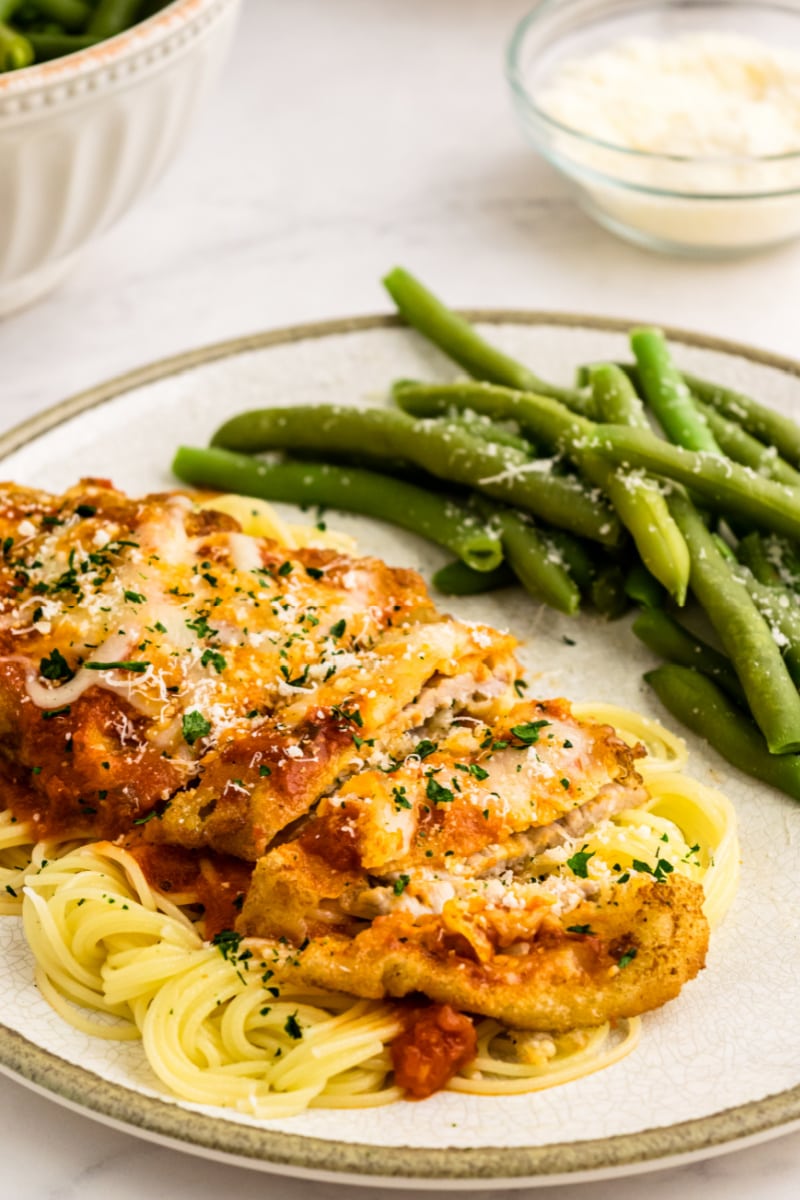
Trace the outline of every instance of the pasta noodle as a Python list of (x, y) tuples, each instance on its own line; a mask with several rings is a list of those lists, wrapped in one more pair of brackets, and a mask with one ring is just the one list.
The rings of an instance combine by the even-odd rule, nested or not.
[[(36, 982), (44, 998), (71, 1025), (89, 1035), (114, 1040), (140, 1040), (146, 1060), (163, 1088), (189, 1102), (230, 1108), (264, 1119), (293, 1115), (310, 1106), (352, 1108), (389, 1104), (406, 1094), (392, 1082), (391, 1041), (405, 1030), (403, 1008), (390, 1002), (366, 1000), (291, 983), (291, 949), (225, 931), (204, 942), (198, 897), (191, 892), (163, 894), (150, 884), (136, 858), (119, 844), (68, 839), (37, 843), (33, 821), (18, 820), (8, 811), (0, 813), (0, 914), (22, 916), (25, 935), (36, 962)], [(688, 758), (684, 742), (656, 722), (616, 705), (573, 705), (574, 716), (612, 725), (629, 745), (644, 744), (647, 756), (636, 763), (649, 795), (647, 803), (603, 820), (581, 838), (545, 850), (530, 861), (537, 878), (568, 872), (570, 855), (583, 849), (586, 878), (599, 884), (622, 882), (634, 871), (648, 871), (659, 880), (674, 870), (703, 885), (707, 920), (718, 925), (731, 901), (739, 874), (735, 815), (725, 796), (682, 773)], [(642, 1020), (633, 1018), (558, 1035), (512, 1030), (489, 1018), (477, 1022), (477, 1055), (448, 1082), (449, 1090), (484, 1095), (511, 1095), (554, 1086), (614, 1064), (637, 1045)], [(235, 517), (245, 534), (272, 538), (289, 548), (312, 546), (352, 553), (356, 545), (345, 535), (313, 527), (287, 525), (266, 502), (228, 494), (208, 501), (206, 506)]]
[[(148, 1063), (162, 1085), (184, 1100), (236, 1109), (260, 1118), (287, 1117), (310, 1106), (361, 1107), (391, 1103), (404, 1093), (391, 1083), (390, 1041), (404, 1028), (397, 1005), (293, 986), (284, 981), (278, 947), (222, 933), (213, 944), (204, 943), (187, 897), (168, 898), (150, 887), (135, 859), (121, 847), (105, 842), (80, 846), (30, 847), (30, 830), (0, 816), (0, 879), (16, 893), (24, 881), (23, 919), (26, 937), (36, 960), (36, 980), (45, 998), (72, 1025), (95, 1036), (141, 1040)], [(575, 714), (613, 723), (626, 740), (644, 742), (648, 756), (637, 764), (651, 796), (646, 804), (601, 822), (579, 844), (592, 852), (587, 865), (589, 879), (614, 879), (631, 870), (677, 871), (703, 883), (708, 921), (718, 925), (731, 901), (738, 877), (738, 846), (734, 810), (724, 795), (682, 774), (687, 755), (682, 741), (658, 724), (625, 709), (576, 705)], [(487, 1095), (508, 1095), (554, 1086), (613, 1064), (636, 1046), (642, 1024), (638, 1018), (558, 1036), (509, 1030), (492, 1020), (479, 1021), (477, 1057), (449, 1081), (450, 1090)], [(574, 844), (545, 850), (532, 863), (537, 875), (562, 871)], [(17, 911), (18, 899), (9, 895), (4, 911)]]

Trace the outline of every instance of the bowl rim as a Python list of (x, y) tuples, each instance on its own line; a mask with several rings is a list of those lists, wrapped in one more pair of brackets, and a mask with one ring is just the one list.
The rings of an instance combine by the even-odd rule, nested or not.
[[(569, 0), (540, 0), (516, 23), (506, 47), (505, 58), (505, 72), (508, 83), (517, 102), (546, 127), (570, 136), (578, 142), (608, 150), (634, 160), (719, 167), (724, 166), (780, 165), (800, 161), (800, 149), (769, 155), (685, 155), (641, 150), (599, 138), (555, 118), (538, 105), (524, 82), (521, 61), (523, 47), (530, 29), (553, 10)], [(800, 24), (800, 10), (772, 0), (709, 0), (718, 7), (756, 9), (768, 9), (797, 17)], [(642, 7), (685, 9), (685, 0), (649, 0)], [(786, 188), (758, 192), (763, 198), (785, 193)], [(729, 193), (723, 198), (746, 198), (750, 193)], [(701, 197), (706, 194), (692, 192), (685, 195)], [(669, 191), (662, 194), (674, 194)]]
[(120, 62), (141, 51), (149, 49), (202, 17), (210, 10), (226, 7), (235, 0), (172, 0), (164, 8), (120, 33), (74, 53), (13, 71), (0, 73), (0, 100), (51, 85), (62, 85), (104, 69), (116, 67)]

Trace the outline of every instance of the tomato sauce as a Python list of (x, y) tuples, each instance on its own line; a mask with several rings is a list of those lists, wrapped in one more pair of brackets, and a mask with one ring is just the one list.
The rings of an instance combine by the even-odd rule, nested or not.
[(412, 1099), (423, 1099), (442, 1089), (457, 1072), (474, 1058), (477, 1050), (477, 1037), (472, 1019), (448, 1005), (434, 1004), (413, 1009), (407, 1014), (406, 1029), (390, 1045), (396, 1083), (405, 1089)]

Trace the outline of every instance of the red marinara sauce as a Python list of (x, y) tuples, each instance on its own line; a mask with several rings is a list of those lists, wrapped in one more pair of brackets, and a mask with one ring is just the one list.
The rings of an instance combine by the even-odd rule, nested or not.
[(412, 1099), (423, 1099), (442, 1089), (455, 1074), (475, 1057), (477, 1046), (476, 1032), (472, 1020), (449, 1005), (433, 1004), (408, 1011), (405, 1030), (390, 1045), (396, 1083), (405, 1089)]

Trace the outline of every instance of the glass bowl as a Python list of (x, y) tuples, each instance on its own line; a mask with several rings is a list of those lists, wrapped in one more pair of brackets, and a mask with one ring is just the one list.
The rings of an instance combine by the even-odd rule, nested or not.
[(537, 150), (565, 176), (582, 208), (607, 229), (631, 241), (662, 252), (707, 258), (720, 258), (759, 250), (800, 236), (800, 145), (796, 152), (760, 157), (695, 157), (644, 152), (605, 142), (549, 117), (537, 101), (563, 61), (588, 55), (632, 37), (668, 39), (691, 33), (725, 32), (748, 36), (777, 48), (800, 50), (800, 4), (793, 0), (780, 4), (755, 0), (699, 0), (688, 5), (684, 0), (542, 0), (516, 27), (508, 48), (506, 69), (514, 106), (523, 131)]

